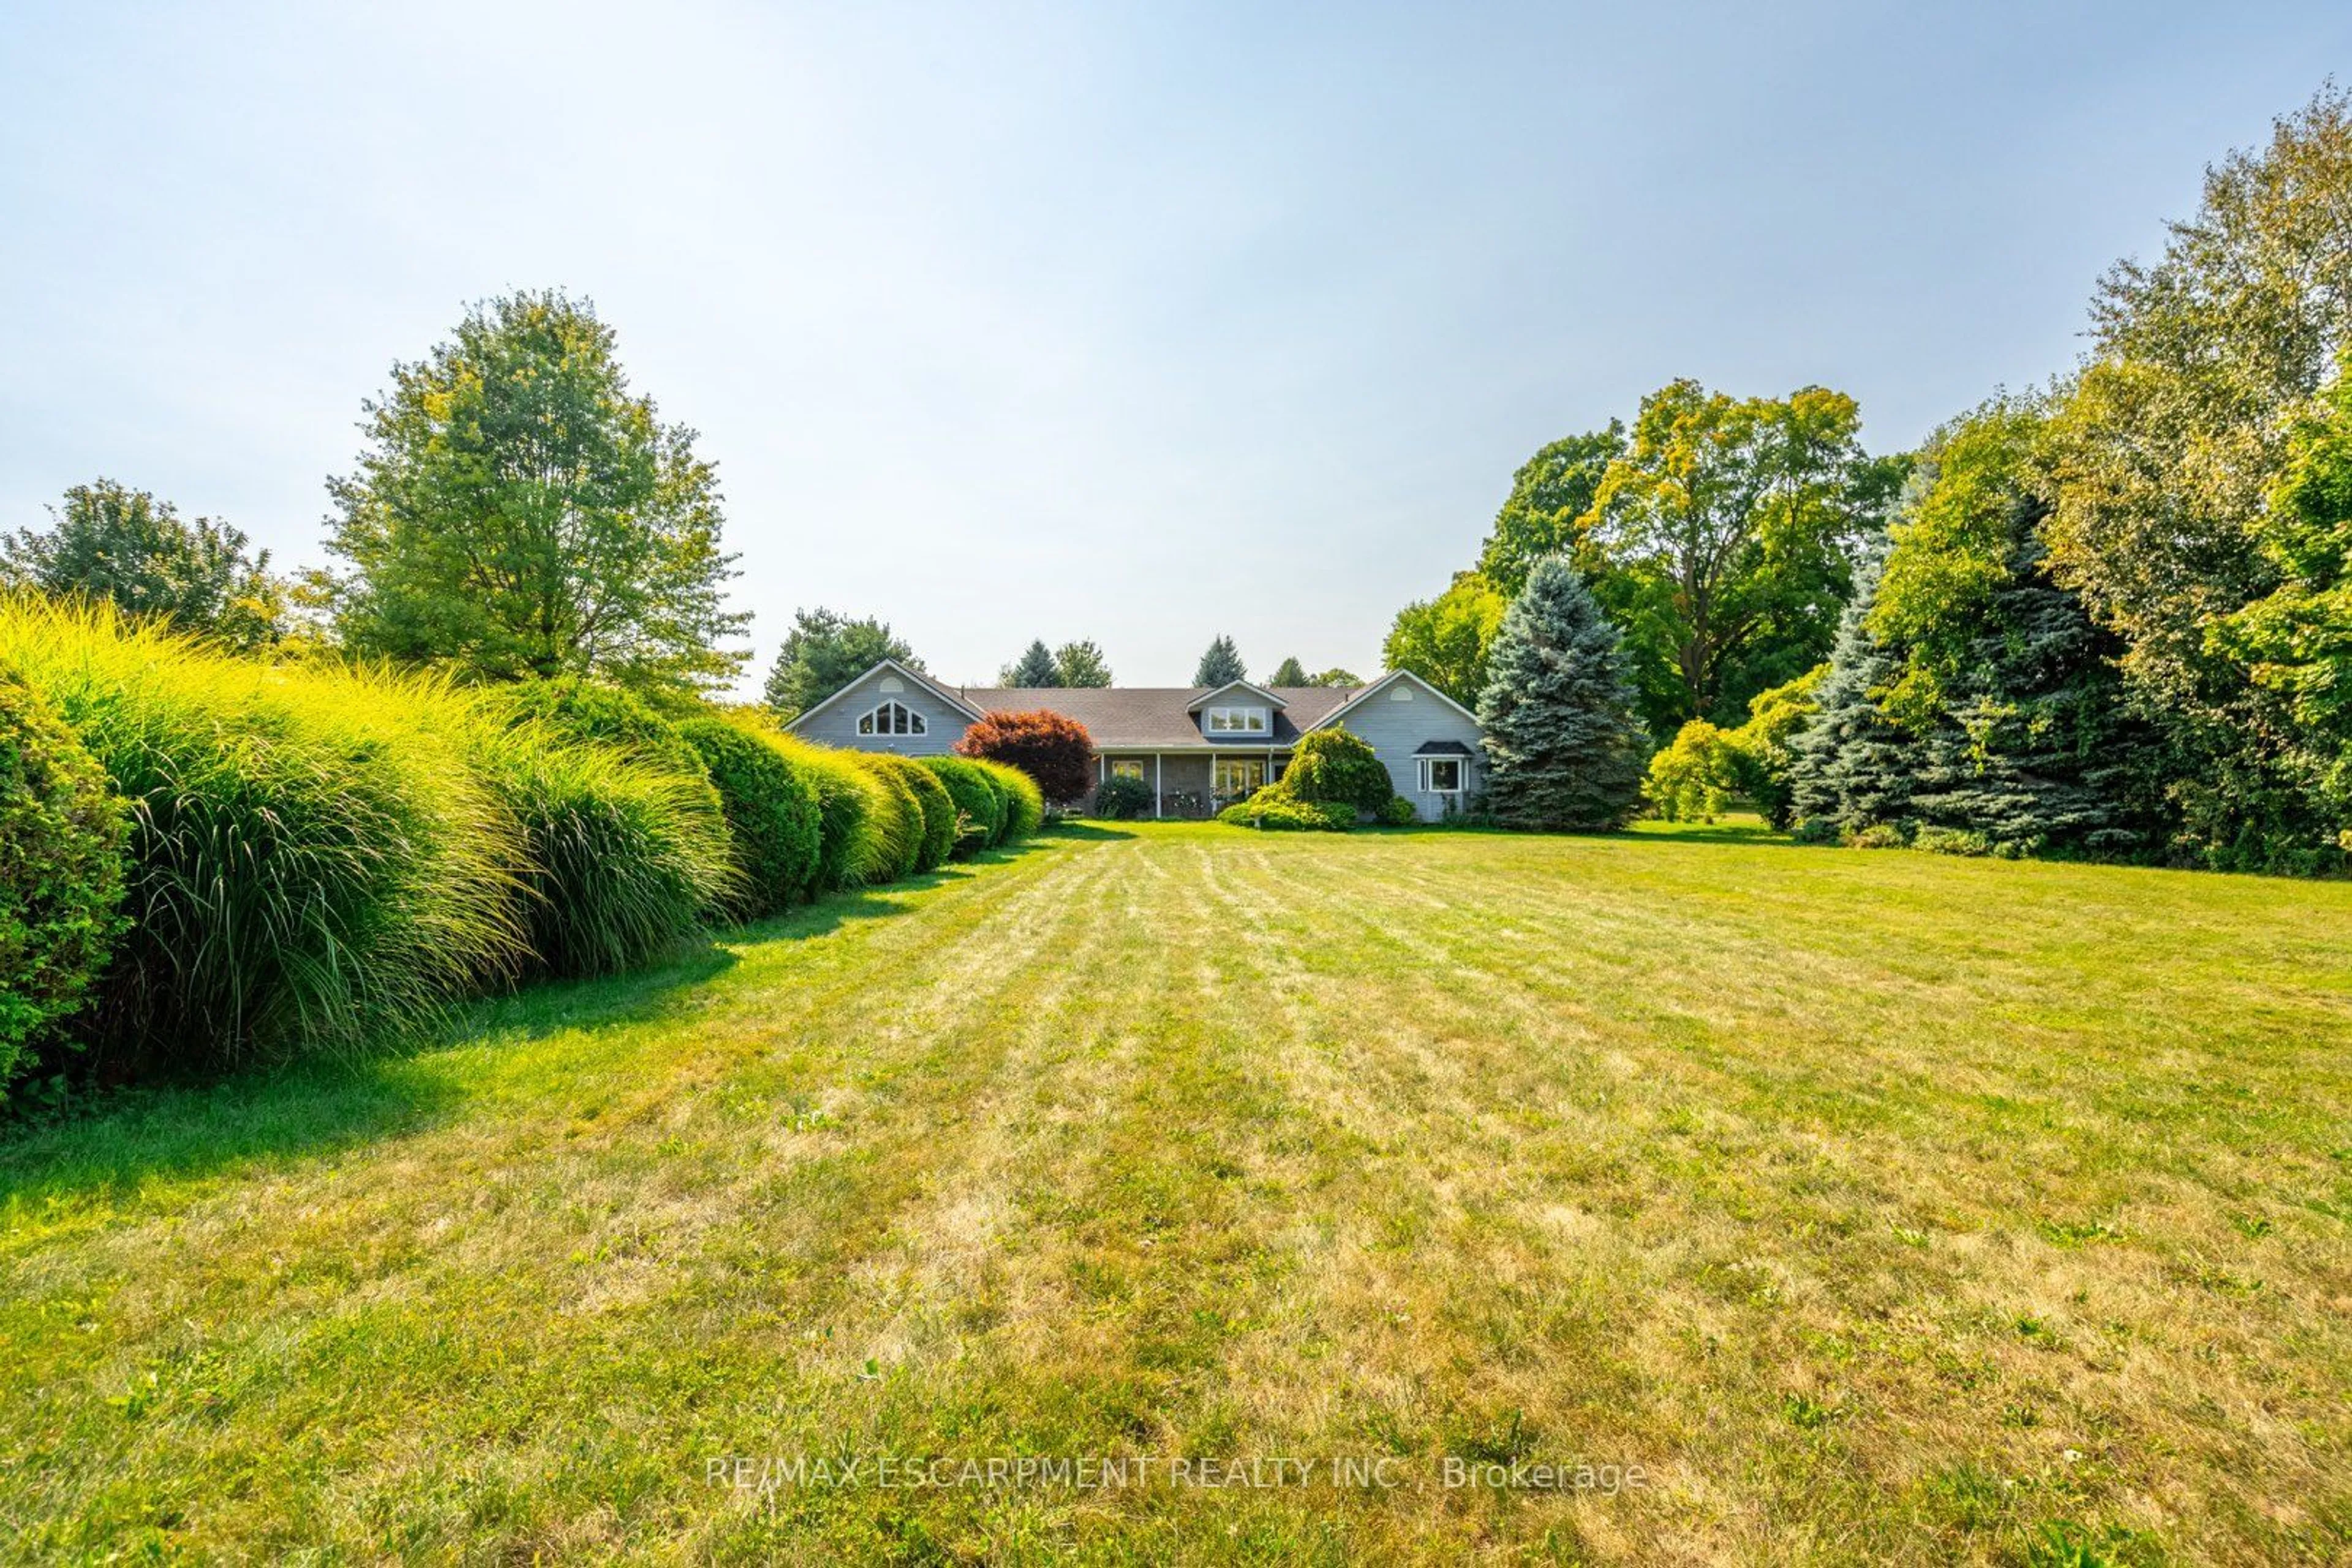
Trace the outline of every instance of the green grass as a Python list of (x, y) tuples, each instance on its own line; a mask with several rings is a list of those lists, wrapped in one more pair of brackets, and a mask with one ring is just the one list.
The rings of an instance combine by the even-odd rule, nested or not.
[[(1437, 832), (1269, 837), (1202, 825), (1068, 831), (896, 888), (825, 900), (653, 974), (541, 989), (479, 1010), (446, 1045), (396, 1058), (155, 1094), (0, 1146), (0, 1497), (16, 1558), (142, 1553), (441, 1561), (1228, 1561), (2323, 1562), (2352, 1553), (2352, 886), (1801, 848), (1733, 827), (1575, 840)], [(710, 1486), (724, 1458), (1150, 1455), (1315, 1461), (1307, 1487), (940, 1488)], [(1444, 1460), (1642, 1466), (1646, 1487), (1577, 1493), (1444, 1489)], [(1340, 1456), (1393, 1460), (1389, 1490), (1328, 1484)]]

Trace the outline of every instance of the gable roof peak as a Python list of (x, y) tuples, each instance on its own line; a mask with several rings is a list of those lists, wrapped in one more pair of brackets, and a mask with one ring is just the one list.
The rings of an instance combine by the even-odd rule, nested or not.
[(1271, 689), (1244, 679), (1236, 679), (1217, 687), (1204, 689), (1190, 702), (1187, 711), (1196, 712), (1213, 700), (1238, 689), (1245, 691), (1264, 699), (1272, 706), (1278, 709), (1287, 706), (1286, 700)]

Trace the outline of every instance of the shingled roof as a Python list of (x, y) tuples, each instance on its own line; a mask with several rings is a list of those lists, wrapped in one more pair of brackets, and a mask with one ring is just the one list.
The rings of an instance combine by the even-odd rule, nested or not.
[(985, 711), (1052, 710), (1084, 724), (1097, 750), (1173, 749), (1210, 746), (1244, 751), (1293, 745), (1304, 731), (1340, 706), (1362, 688), (1295, 687), (1266, 688), (1286, 705), (1274, 710), (1272, 731), (1268, 736), (1220, 736), (1213, 741), (1203, 734), (1191, 706), (1216, 688), (1104, 688), (956, 689), (962, 701)]

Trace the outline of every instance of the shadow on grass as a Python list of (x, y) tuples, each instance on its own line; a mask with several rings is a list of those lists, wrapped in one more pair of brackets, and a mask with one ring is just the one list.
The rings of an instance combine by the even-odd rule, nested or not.
[(735, 946), (823, 938), (857, 922), (908, 912), (910, 896), (965, 880), (979, 868), (1017, 859), (1024, 847), (1012, 845), (881, 887), (838, 892), (749, 925), (698, 934), (657, 963), (627, 973), (586, 979), (541, 981), (510, 993), (459, 1004), (443, 1027), (352, 1059), (317, 1059), (237, 1070), (215, 1079), (163, 1082), (97, 1095), (49, 1122), (0, 1123), (0, 1229), (39, 1215), (49, 1205), (79, 1205), (130, 1194), (148, 1180), (188, 1181), (255, 1162), (318, 1157), (349, 1147), (429, 1130), (459, 1113), (478, 1093), (419, 1059), (443, 1049), (485, 1040), (519, 1045), (564, 1032), (595, 1033), (641, 1024), (691, 1005), (693, 994), (741, 962)]

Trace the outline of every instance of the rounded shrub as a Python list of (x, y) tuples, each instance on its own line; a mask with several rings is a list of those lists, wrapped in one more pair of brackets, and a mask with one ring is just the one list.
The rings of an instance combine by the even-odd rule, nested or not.
[(947, 859), (955, 844), (958, 816), (952, 798), (936, 773), (912, 759), (893, 753), (871, 753), (869, 760), (877, 769), (890, 773), (912, 792), (921, 809), (923, 836), (914, 870), (919, 873), (933, 870)]
[(1014, 842), (1034, 834), (1043, 824), (1045, 802), (1043, 792), (1037, 782), (1020, 767), (990, 760), (973, 758), (997, 786), (1004, 804), (1004, 821), (1000, 842)]
[(1222, 823), (1269, 831), (1349, 831), (1356, 822), (1357, 811), (1352, 805), (1299, 800), (1279, 784), (1263, 788), (1250, 797), (1225, 808), (1217, 818)]
[(1154, 796), (1151, 785), (1143, 778), (1130, 774), (1113, 774), (1101, 782), (1095, 793), (1093, 810), (1096, 816), (1115, 820), (1132, 820), (1148, 815), (1152, 810)]
[(970, 760), (952, 756), (932, 756), (919, 760), (938, 776), (955, 804), (959, 816), (958, 837), (951, 854), (964, 859), (1001, 839), (1004, 827), (1004, 807), (1000, 787), (981, 766)]
[(32, 1068), (59, 1023), (82, 1005), (121, 931), (127, 818), (103, 771), (47, 700), (5, 667), (0, 667), (0, 1101), (5, 1101), (8, 1085)]
[(921, 802), (900, 773), (887, 763), (877, 764), (874, 753), (858, 753), (858, 759), (881, 793), (874, 816), (876, 853), (864, 870), (862, 880), (872, 886), (900, 880), (915, 872), (923, 850), (927, 827)]
[(834, 890), (860, 886), (866, 870), (885, 855), (878, 842), (881, 789), (871, 770), (862, 765), (856, 752), (814, 744), (777, 732), (766, 736), (797, 767), (816, 790), (819, 811), (819, 854), (816, 889)]
[(1052, 710), (990, 712), (967, 728), (954, 748), (959, 755), (1014, 766), (1038, 785), (1045, 796), (1060, 805), (1081, 799), (1094, 781), (1094, 754), (1089, 733), (1080, 722)]
[(604, 683), (575, 679), (526, 680), (486, 689), (487, 700), (496, 710), (516, 721), (537, 721), (572, 740), (604, 743), (635, 759), (691, 776), (707, 776), (707, 764), (700, 748), (691, 743), (678, 725), (631, 692)]
[(560, 977), (598, 976), (639, 967), (674, 946), (695, 929), (704, 910), (729, 907), (743, 895), (729, 831), (707, 805), (710, 784), (602, 743), (577, 741), (541, 721), (502, 713), (477, 728), (476, 763), (522, 826), (526, 867), (518, 911), (528, 931), (531, 972)]
[(1418, 809), (1412, 801), (1401, 795), (1392, 795), (1378, 812), (1378, 819), (1382, 825), (1390, 826), (1405, 826), (1416, 824), (1420, 819)]
[(109, 606), (0, 600), (0, 657), (47, 694), (129, 805), (130, 826), (124, 911), (131, 921), (77, 1030), (95, 1045), (93, 1062), (165, 1068), (348, 1047), (424, 1023), (451, 996), (516, 965), (521, 951), (514, 893), (521, 858), (514, 818), (463, 754), (452, 719), (465, 709), (444, 684), (330, 668), (270, 668), (119, 616)]
[(1368, 742), (1341, 727), (1313, 731), (1299, 739), (1280, 784), (1288, 795), (1301, 801), (1346, 805), (1363, 813), (1378, 813), (1395, 792), (1389, 771)]
[(782, 750), (757, 731), (714, 716), (686, 721), (677, 732), (696, 751), (719, 796), (741, 886), (733, 913), (752, 919), (785, 908), (810, 893), (817, 879), (820, 849), (820, 809), (817, 788)]

